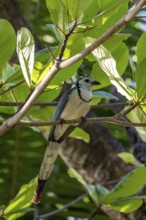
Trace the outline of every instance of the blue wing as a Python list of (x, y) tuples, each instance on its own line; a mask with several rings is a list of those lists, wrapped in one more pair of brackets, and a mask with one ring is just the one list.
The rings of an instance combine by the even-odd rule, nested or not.
[[(72, 92), (75, 88), (71, 88), (70, 90), (65, 93), (64, 94), (61, 98), (57, 106), (57, 108), (52, 119), (52, 121), (56, 121), (58, 118), (59, 120), (59, 118), (65, 107), (69, 99), (69, 97)], [(52, 125), (54, 126), (51, 126), (48, 140), (50, 141), (54, 139), (53, 136), (54, 136), (53, 133), (54, 135), (54, 130), (56, 126), (57, 125)], [(71, 130), (66, 133), (69, 134), (73, 129), (71, 126), (69, 130)], [(64, 134), (63, 136), (60, 142), (62, 142), (64, 138)]]

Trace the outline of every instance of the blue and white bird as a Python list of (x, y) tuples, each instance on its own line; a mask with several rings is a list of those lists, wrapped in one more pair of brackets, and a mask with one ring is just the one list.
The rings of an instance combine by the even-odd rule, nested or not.
[[(90, 110), (92, 97), (92, 86), (97, 85), (101, 84), (100, 83), (96, 81), (91, 77), (87, 75), (82, 74), (82, 76), (72, 87), (72, 88), (63, 95), (59, 102), (55, 113), (53, 117), (52, 121), (58, 120), (59, 119), (63, 121), (67, 120), (76, 119), (83, 117), (85, 117), (89, 110)], [(35, 193), (34, 192), (33, 203), (37, 204), (40, 200), (41, 195), (45, 187), (47, 181), (53, 169), (55, 160), (56, 160), (61, 142), (68, 136), (75, 127), (71, 125), (63, 123), (59, 125), (55, 125), (51, 126), (48, 141), (49, 141), (40, 169), (38, 177), (38, 181)]]

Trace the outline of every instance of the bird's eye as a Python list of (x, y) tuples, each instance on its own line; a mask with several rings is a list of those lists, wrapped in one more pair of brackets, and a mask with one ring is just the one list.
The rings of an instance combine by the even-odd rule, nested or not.
[(88, 83), (89, 81), (89, 79), (85, 79), (84, 81)]

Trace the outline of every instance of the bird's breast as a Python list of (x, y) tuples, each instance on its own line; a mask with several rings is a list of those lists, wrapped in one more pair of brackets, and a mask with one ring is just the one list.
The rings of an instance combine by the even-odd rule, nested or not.
[[(88, 102), (83, 101), (79, 96), (78, 92), (79, 91), (75, 90), (70, 94), (69, 100), (66, 105), (60, 117), (64, 119), (74, 119), (82, 117), (80, 116), (85, 116), (88, 112), (90, 108), (91, 104), (91, 102), (90, 101)], [(85, 100), (91, 100), (92, 96), (92, 93), (88, 91), (85, 91), (84, 94), (81, 90), (81, 95), (83, 95), (83, 97)]]

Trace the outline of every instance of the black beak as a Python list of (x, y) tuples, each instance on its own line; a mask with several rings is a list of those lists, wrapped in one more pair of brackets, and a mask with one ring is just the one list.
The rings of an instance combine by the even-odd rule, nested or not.
[(93, 85), (100, 85), (101, 83), (97, 81), (93, 81), (92, 84)]

